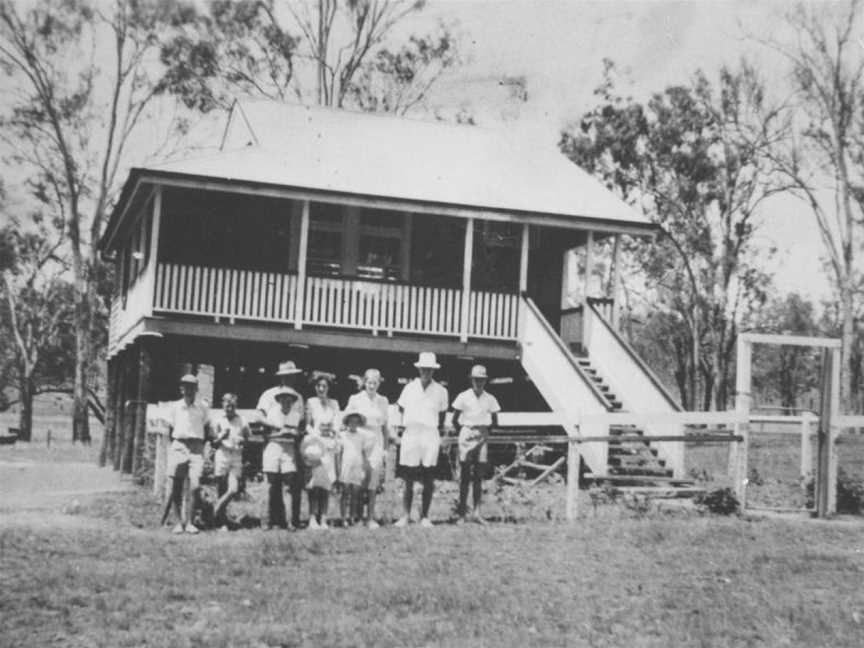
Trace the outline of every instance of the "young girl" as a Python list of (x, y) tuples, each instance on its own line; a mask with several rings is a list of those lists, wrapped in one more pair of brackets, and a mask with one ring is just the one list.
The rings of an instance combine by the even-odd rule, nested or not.
[(368, 503), (367, 519), (369, 528), (373, 529), (378, 528), (375, 513), (376, 494), (384, 483), (385, 472), (384, 457), (389, 435), (387, 424), (389, 401), (377, 392), (381, 383), (381, 373), (376, 369), (368, 369), (365, 373), (363, 379), (363, 389), (349, 398), (347, 409), (359, 411), (366, 418), (364, 428), (372, 433), (372, 447), (369, 459), (369, 470), (366, 481), (362, 486), (365, 490)]
[(214, 515), (217, 525), (225, 529), (227, 524), (225, 514), (228, 504), (239, 492), (243, 485), (243, 472), (242, 451), (250, 433), (246, 421), (236, 412), (237, 396), (231, 393), (225, 393), (222, 398), (223, 414), (216, 422), (214, 428), (217, 447), (214, 459), (214, 474), (218, 481), (219, 498), (214, 508)]
[(341, 458), (339, 479), (342, 485), (342, 495), (340, 505), (340, 512), (345, 526), (350, 526), (361, 518), (361, 508), (360, 501), (361, 490), (367, 486), (370, 473), (369, 460), (373, 450), (374, 443), (373, 434), (362, 427), (366, 422), (366, 417), (361, 413), (355, 410), (350, 410), (345, 413), (343, 420), (345, 428), (341, 436)]
[(338, 402), (328, 397), (332, 382), (328, 376), (319, 376), (314, 383), (316, 395), (307, 401), (307, 432), (310, 437), (319, 439), (323, 447), (319, 463), (309, 470), (306, 486), (308, 494), (310, 518), (309, 525), (310, 530), (327, 529), (327, 515), (330, 491), (336, 479), (335, 456), (338, 443), (336, 434), (339, 418), (339, 409)]

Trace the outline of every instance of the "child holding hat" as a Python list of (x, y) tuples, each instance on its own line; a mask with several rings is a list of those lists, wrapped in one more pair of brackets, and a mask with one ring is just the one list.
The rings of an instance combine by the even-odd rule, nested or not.
[(473, 488), (473, 519), (480, 523), (484, 523), (480, 513), (480, 508), (482, 493), (482, 477), (486, 470), (488, 459), (487, 437), (491, 426), (497, 426), (497, 414), (501, 409), (497, 399), (484, 390), (488, 375), (484, 365), (475, 365), (470, 371), (471, 388), (460, 393), (452, 404), (454, 411), (453, 426), (459, 429), (460, 490), (458, 516), (460, 522), (464, 521), (467, 511), (467, 501), (469, 482)]

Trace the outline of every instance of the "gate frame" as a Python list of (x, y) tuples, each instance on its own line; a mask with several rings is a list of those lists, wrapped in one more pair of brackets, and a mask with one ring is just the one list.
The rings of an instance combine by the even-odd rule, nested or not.
[(836, 513), (836, 494), (837, 466), (836, 441), (841, 429), (840, 397), (841, 340), (837, 338), (805, 337), (774, 334), (740, 333), (737, 342), (735, 407), (740, 420), (735, 424), (736, 434), (744, 438), (739, 448), (730, 445), (730, 466), (737, 463), (738, 469), (737, 474), (744, 477), (735, 487), (743, 511), (746, 507), (748, 454), (749, 450), (749, 424), (752, 396), (752, 344), (764, 344), (778, 346), (797, 346), (823, 348), (822, 400), (818, 422), (818, 460), (816, 468), (815, 491), (816, 512), (818, 517), (825, 518)]

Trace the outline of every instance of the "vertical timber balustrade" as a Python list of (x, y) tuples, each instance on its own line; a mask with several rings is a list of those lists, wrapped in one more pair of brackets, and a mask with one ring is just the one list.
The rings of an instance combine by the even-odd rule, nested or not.
[(530, 242), (529, 237), (530, 233), (528, 223), (524, 223), (522, 230), (520, 256), (519, 281), (519, 294), (521, 295), (527, 292), (528, 263), (529, 255), (529, 246)]
[(473, 244), (474, 222), (474, 218), (467, 218), (464, 243), (463, 268), (462, 305), (460, 335), (460, 341), (466, 343), (468, 339), (468, 334), (472, 326), (470, 291), (471, 289), (471, 271), (473, 260)]
[(583, 297), (586, 298), (594, 296), (591, 292), (591, 286), (594, 268), (594, 235), (592, 230), (587, 232), (586, 246), (584, 286)]
[(308, 248), (310, 209), (310, 201), (304, 200), (302, 208), (298, 260), (298, 276), (294, 318), (294, 325), (297, 330), (302, 329), (303, 317), (305, 302), (306, 272)]
[(612, 300), (611, 324), (615, 330), (619, 330), (620, 318), (620, 307), (621, 265), (621, 235), (617, 233), (614, 237), (611, 286), (611, 292), (610, 296)]

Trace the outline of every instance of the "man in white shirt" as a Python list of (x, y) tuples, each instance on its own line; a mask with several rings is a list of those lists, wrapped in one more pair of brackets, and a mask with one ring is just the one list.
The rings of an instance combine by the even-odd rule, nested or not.
[(487, 440), (490, 427), (497, 426), (497, 414), (501, 408), (496, 398), (484, 390), (488, 375), (484, 365), (475, 365), (470, 372), (471, 388), (460, 393), (452, 404), (454, 411), (453, 426), (459, 430), (460, 490), (458, 515), (460, 522), (464, 522), (467, 511), (467, 499), (469, 483), (473, 484), (473, 519), (479, 523), (485, 523), (480, 513), (480, 506), (482, 494), (482, 479), (488, 465), (488, 453)]
[[(188, 532), (195, 535), (200, 530), (189, 520), (194, 518), (200, 504), (200, 481), (203, 470), (205, 441), (210, 437), (209, 408), (196, 400), (198, 382), (197, 377), (191, 374), (186, 374), (180, 380), (182, 396), (180, 400), (172, 402), (168, 411), (169, 437), (171, 441), (168, 451), (167, 464), (167, 474), (172, 480), (171, 501), (176, 514), (180, 521), (174, 529), (174, 533)], [(187, 475), (189, 479), (190, 506), (183, 506), (183, 488)]]
[[(271, 410), (278, 407), (279, 404), (276, 399), (276, 395), (285, 387), (291, 388), (296, 391), (297, 387), (296, 383), (303, 372), (292, 360), (280, 363), (275, 375), (279, 380), (279, 385), (269, 388), (262, 393), (258, 401), (257, 407), (262, 421), (266, 418)], [(292, 408), (296, 412), (300, 418), (304, 417), (305, 408), (304, 399), (299, 394)]]
[(419, 377), (405, 386), (397, 402), (402, 418), (399, 464), (405, 481), (403, 496), (403, 515), (394, 526), (403, 527), (409, 523), (413, 497), (414, 482), (419, 480), (423, 482), (422, 503), (420, 524), (424, 527), (433, 526), (428, 516), (434, 489), (434, 470), (437, 465), (440, 447), (440, 435), (444, 425), (444, 417), (448, 407), (449, 397), (446, 389), (432, 378), (435, 370), (440, 368), (434, 353), (422, 352), (414, 366), (418, 369)]

